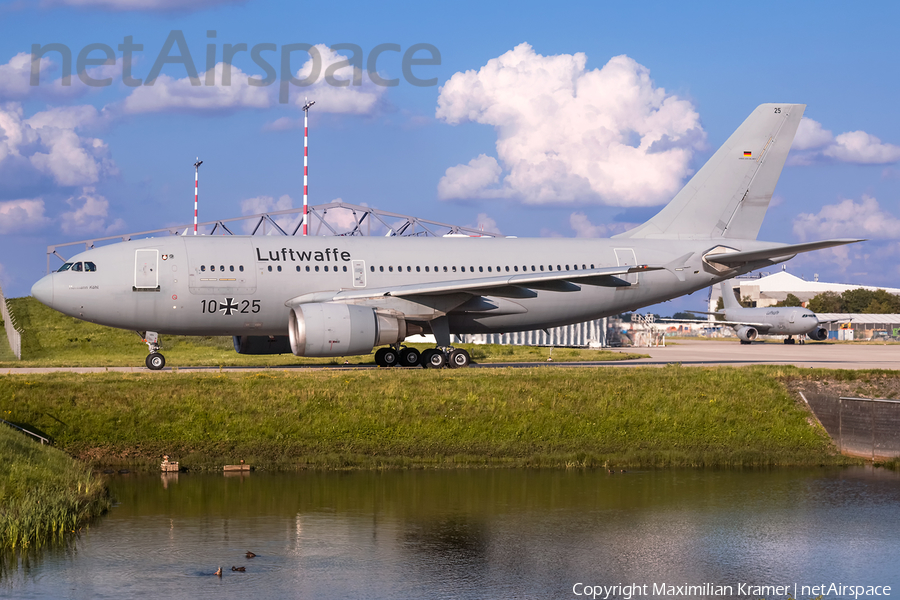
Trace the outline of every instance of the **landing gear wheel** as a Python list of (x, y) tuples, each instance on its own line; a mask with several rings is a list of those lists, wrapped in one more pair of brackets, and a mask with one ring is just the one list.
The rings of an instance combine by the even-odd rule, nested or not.
[(165, 359), (163, 355), (157, 352), (153, 352), (146, 357), (145, 363), (148, 369), (153, 370), (161, 370), (165, 365)]
[(784, 344), (794, 344), (795, 342), (796, 341), (792, 338), (787, 338), (785, 339), (784, 340)]
[(419, 365), (421, 357), (421, 355), (417, 349), (413, 348), (404, 348), (400, 351), (399, 358), (399, 366), (414, 367)]
[(383, 350), (385, 351), (383, 355), (384, 366), (389, 367), (397, 366), (399, 363), (399, 353), (392, 348), (384, 348)]
[(375, 362), (378, 367), (385, 367), (389, 366), (384, 362), (384, 354), (389, 349), (385, 348), (381, 348), (375, 352), (374, 359)]
[(463, 368), (469, 366), (470, 362), (471, 362), (470, 357), (466, 350), (458, 348), (451, 351), (448, 358), (449, 358), (448, 363), (450, 368)]
[(437, 349), (427, 349), (422, 354), (421, 361), (424, 368), (438, 369), (442, 368), (446, 365), (447, 361), (446, 355), (441, 351)]

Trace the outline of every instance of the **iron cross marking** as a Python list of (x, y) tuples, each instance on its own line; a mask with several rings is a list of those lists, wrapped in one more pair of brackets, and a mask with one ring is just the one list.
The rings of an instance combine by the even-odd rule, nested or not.
[(239, 304), (235, 302), (233, 298), (226, 298), (226, 303), (221, 305), (220, 311), (224, 312), (224, 316), (231, 316), (233, 311), (238, 310)]

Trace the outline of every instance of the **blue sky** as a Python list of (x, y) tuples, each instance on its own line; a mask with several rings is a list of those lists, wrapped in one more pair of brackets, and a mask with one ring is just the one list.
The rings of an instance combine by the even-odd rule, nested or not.
[[(311, 112), (310, 201), (315, 204), (338, 200), (463, 225), (481, 225), (514, 236), (607, 236), (646, 219), (667, 201), (758, 104), (765, 102), (807, 103), (806, 117), (759, 236), (784, 243), (855, 235), (872, 240), (849, 248), (812, 253), (787, 263), (793, 274), (828, 281), (899, 287), (900, 221), (900, 120), (897, 116), (898, 8), (892, 3), (692, 3), (449, 3), (330, 3), (199, 0), (44, 0), (0, 3), (0, 281), (7, 296), (25, 295), (45, 270), (46, 245), (191, 222), (194, 158), (202, 158), (200, 220), (235, 217), (261, 210), (302, 206), (302, 112), (295, 101), (307, 95), (318, 102)], [(290, 104), (278, 103), (278, 86), (249, 87), (248, 78), (265, 76), (248, 51), (235, 55), (231, 86), (221, 86), (221, 66), (213, 86), (191, 86), (183, 64), (165, 64), (154, 86), (127, 87), (122, 81), (122, 53), (117, 49), (127, 35), (145, 48), (134, 54), (133, 77), (146, 78), (172, 31), (181, 31), (202, 80), (208, 44), (214, 44), (215, 64), (221, 63), (224, 44), (274, 44), (278, 51), (262, 54), (277, 69), (284, 44), (316, 44), (324, 68), (342, 59), (327, 48), (338, 43), (356, 44), (367, 59), (378, 44), (398, 44), (402, 52), (383, 52), (376, 65), (379, 77), (401, 79), (395, 87), (376, 86), (364, 72), (361, 85), (337, 88), (320, 79), (309, 88), (290, 87)], [(62, 86), (60, 54), (46, 53), (38, 86), (29, 85), (31, 47), (63, 43), (75, 56), (90, 43), (113, 47), (118, 63), (87, 71), (95, 78), (113, 77), (108, 87)], [(421, 42), (439, 50), (441, 64), (413, 66), (413, 74), (438, 84), (418, 87), (402, 77), (401, 53)], [(306, 76), (307, 53), (295, 52), (289, 72)], [(661, 307), (664, 313), (700, 303), (689, 298)], [(659, 138), (670, 141), (662, 153), (647, 150)], [(335, 77), (351, 79), (352, 68), (344, 67)]]

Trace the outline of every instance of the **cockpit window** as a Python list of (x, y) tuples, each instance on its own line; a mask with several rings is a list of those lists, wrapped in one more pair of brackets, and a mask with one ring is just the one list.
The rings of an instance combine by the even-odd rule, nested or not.
[(73, 265), (73, 263), (66, 263), (60, 267), (57, 272), (61, 272), (69, 270)]
[(74, 271), (81, 272), (83, 268), (81, 262), (78, 262), (73, 265), (71, 270)]
[(89, 272), (95, 272), (96, 270), (96, 265), (92, 262), (84, 262), (84, 271)]

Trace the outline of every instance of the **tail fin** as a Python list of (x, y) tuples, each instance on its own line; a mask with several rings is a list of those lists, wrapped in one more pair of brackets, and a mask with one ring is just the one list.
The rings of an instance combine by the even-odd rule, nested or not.
[(723, 237), (728, 238), (755, 239), (758, 233), (805, 108), (803, 104), (764, 104), (757, 107), (743, 123), (665, 208), (644, 224), (614, 237), (619, 238), (661, 238), (694, 239)]
[(723, 300), (723, 305), (725, 310), (741, 308), (742, 306), (735, 295), (730, 281), (725, 281), (720, 284), (720, 289)]

